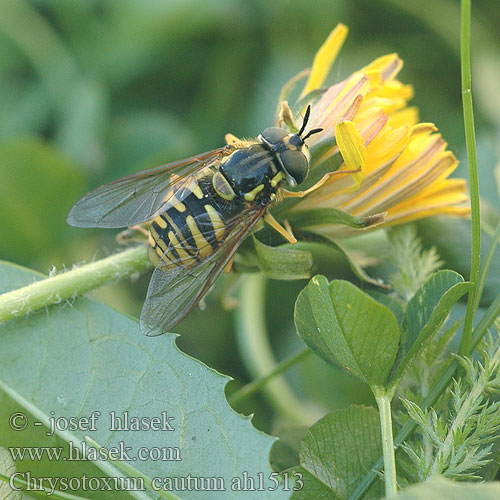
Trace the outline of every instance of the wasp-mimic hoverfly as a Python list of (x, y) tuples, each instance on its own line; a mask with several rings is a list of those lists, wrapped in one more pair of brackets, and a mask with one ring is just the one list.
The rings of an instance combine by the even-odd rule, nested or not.
[(70, 225), (80, 227), (118, 228), (149, 222), (149, 256), (155, 266), (140, 319), (142, 333), (149, 335), (157, 335), (169, 330), (184, 318), (205, 295), (223, 269), (229, 267), (238, 248), (262, 218), (292, 243), (296, 241), (291, 231), (282, 227), (267, 211), (279, 193), (283, 196), (303, 196), (323, 184), (334, 172), (326, 175), (317, 183), (306, 191), (292, 192), (284, 189), (285, 185), (299, 185), (306, 179), (309, 169), (309, 154), (305, 139), (323, 129), (313, 129), (303, 136), (311, 112), (308, 106), (299, 133), (290, 133), (283, 128), (273, 127), (265, 129), (255, 140), (240, 141), (235, 138), (226, 146), (176, 162), (139, 172), (104, 185), (87, 194), (74, 205), (66, 219)]

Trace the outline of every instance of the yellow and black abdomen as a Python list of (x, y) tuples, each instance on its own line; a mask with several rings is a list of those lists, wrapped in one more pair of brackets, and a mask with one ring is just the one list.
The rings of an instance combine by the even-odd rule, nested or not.
[(224, 241), (226, 234), (226, 224), (225, 219), (232, 210), (227, 211), (227, 205), (234, 205), (220, 198), (214, 190), (212, 184), (212, 173), (198, 179), (193, 178), (181, 188), (172, 193), (165, 209), (151, 222), (150, 233), (150, 244), (149, 255), (154, 265), (159, 264), (160, 268), (167, 270), (176, 267), (183, 267), (188, 268), (207, 258), (215, 252)]
[(195, 176), (177, 182), (165, 196), (165, 206), (152, 222), (150, 229), (150, 247), (149, 254), (152, 261), (165, 271), (177, 267), (189, 268), (213, 255), (225, 241), (231, 228), (245, 210), (253, 207), (257, 210), (264, 210), (275, 199), (276, 193), (283, 180), (284, 174), (280, 169), (272, 152), (261, 144), (254, 144), (248, 147), (238, 149), (229, 156), (223, 159), (218, 168), (207, 168)]

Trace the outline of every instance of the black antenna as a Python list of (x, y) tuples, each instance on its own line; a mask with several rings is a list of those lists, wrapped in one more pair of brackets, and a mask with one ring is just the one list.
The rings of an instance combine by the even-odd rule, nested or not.
[[(309, 119), (311, 106), (309, 104), (308, 106), (303, 119), (303, 123), (300, 130), (297, 135), (300, 137), (304, 131)], [(317, 128), (308, 132), (308, 133), (305, 137), (301, 137), (301, 138), (303, 142), (312, 135), (323, 131), (323, 129), (321, 128)]]
[(308, 121), (310, 113), (310, 105), (308, 105), (305, 115), (303, 119), (303, 123), (301, 128), (297, 135), (300, 137), (301, 135), (304, 131)]
[(308, 134), (304, 137), (301, 139), (304, 141), (312, 135), (318, 133), (322, 132), (323, 130), (323, 128), (315, 128), (317, 129), (312, 129), (312, 130), (308, 132)]

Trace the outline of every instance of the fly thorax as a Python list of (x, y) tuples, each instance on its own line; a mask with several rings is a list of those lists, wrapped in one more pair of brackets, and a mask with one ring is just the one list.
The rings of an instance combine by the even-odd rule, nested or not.
[(222, 192), (223, 178), (236, 195), (238, 197), (248, 202), (259, 201), (263, 203), (269, 203), (273, 198), (271, 195), (277, 191), (281, 178), (278, 178), (281, 171), (276, 164), (274, 155), (269, 150), (261, 144), (255, 144), (249, 147), (237, 150), (224, 160), (221, 165), (218, 174), (217, 180), (214, 175), (214, 188), (218, 193)]

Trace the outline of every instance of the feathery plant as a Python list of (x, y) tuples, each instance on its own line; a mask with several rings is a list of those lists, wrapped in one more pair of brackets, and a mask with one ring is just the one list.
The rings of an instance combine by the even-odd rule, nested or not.
[(500, 433), (500, 402), (493, 397), (500, 391), (500, 344), (497, 331), (494, 340), (490, 335), (479, 350), (482, 361), (474, 361), (466, 357), (457, 357), (462, 369), (463, 376), (453, 381), (448, 398), (443, 398), (447, 404), (440, 404), (438, 410), (432, 408), (423, 410), (419, 405), (406, 399), (401, 399), (410, 417), (419, 427), (421, 436), (428, 439), (433, 447), (429, 453), (420, 442), (413, 440), (403, 446), (414, 467), (408, 469), (414, 476), (414, 480), (425, 481), (437, 474), (455, 479), (470, 480), (482, 479), (478, 471), (492, 460), (491, 451)]
[(407, 303), (415, 293), (443, 264), (438, 255), (435, 248), (423, 249), (421, 239), (417, 236), (417, 231), (414, 225), (405, 225), (390, 231), (389, 236), (391, 243), (391, 256), (397, 271), (389, 277), (392, 288), (400, 297), (404, 303)]

